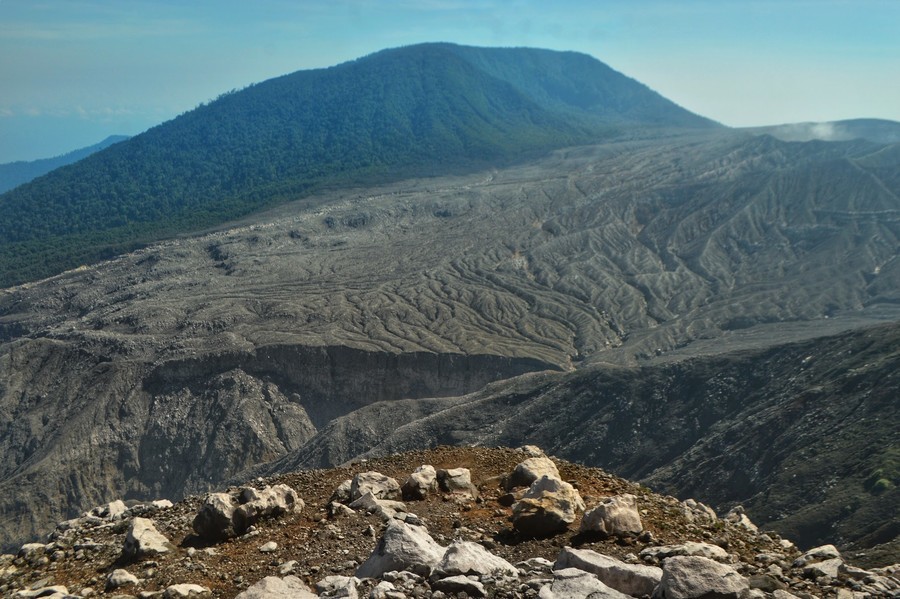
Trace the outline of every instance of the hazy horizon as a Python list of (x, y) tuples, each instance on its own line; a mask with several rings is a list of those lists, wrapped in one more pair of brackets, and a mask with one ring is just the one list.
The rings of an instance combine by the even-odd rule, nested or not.
[(866, 118), (900, 120), (900, 3), (883, 0), (797, 0), (789, 3), (761, 0), (725, 4), (708, 0), (591, 3), (568, 0), (549, 8), (530, 1), (400, 0), (375, 4), (356, 0), (310, 1), (263, 0), (252, 4), (203, 0), (186, 5), (172, 1), (115, 3), (110, 0), (44, 1), (0, 0), (0, 163), (55, 156), (96, 143), (113, 134), (134, 135), (189, 110), (223, 92), (298, 70), (331, 66), (386, 48), (438, 40), (476, 46), (525, 46), (585, 52), (696, 113), (734, 127)]

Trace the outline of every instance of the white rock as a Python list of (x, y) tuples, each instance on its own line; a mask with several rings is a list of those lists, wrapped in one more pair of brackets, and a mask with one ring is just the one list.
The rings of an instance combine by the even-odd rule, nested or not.
[(826, 576), (832, 578), (838, 578), (839, 569), (843, 564), (843, 560), (839, 557), (808, 564), (803, 567), (803, 575), (809, 578), (817, 578), (821, 576)]
[(545, 456), (528, 458), (517, 465), (508, 480), (508, 487), (512, 488), (514, 487), (529, 486), (535, 481), (544, 476), (548, 476), (552, 478), (561, 479), (560, 474), (554, 462)]
[(644, 529), (637, 507), (636, 497), (630, 493), (617, 496), (609, 497), (605, 499), (598, 505), (584, 514), (580, 528), (580, 532), (594, 532), (612, 536), (623, 536), (631, 534), (638, 534)]
[(650, 595), (659, 583), (662, 577), (662, 569), (657, 567), (637, 564), (629, 564), (591, 550), (580, 550), (565, 546), (561, 551), (554, 566), (555, 571), (570, 568), (576, 568), (596, 575), (599, 580), (610, 587), (626, 594), (636, 596)]
[(24, 590), (20, 590), (11, 595), (15, 599), (34, 599), (38, 598), (45, 599), (59, 599), (70, 596), (67, 587), (60, 585), (44, 587), (36, 589)]
[(435, 569), (448, 575), (467, 575), (474, 574), (482, 576), (518, 576), (518, 570), (506, 560), (492, 554), (483, 547), (477, 543), (466, 541), (456, 541), (449, 546)]
[(235, 508), (232, 516), (234, 532), (239, 535), (243, 534), (253, 525), (263, 518), (270, 518), (290, 513), (299, 513), (305, 506), (303, 501), (293, 489), (284, 483), (272, 486), (268, 486), (260, 490), (250, 487), (242, 489), (240, 495), (241, 504)]
[(669, 545), (653, 547), (648, 547), (640, 552), (640, 557), (643, 558), (649, 556), (662, 560), (675, 556), (695, 556), (722, 561), (727, 561), (729, 558), (727, 551), (719, 546), (700, 542), (689, 541), (684, 543), (676, 545)]
[(359, 599), (357, 587), (359, 579), (354, 577), (340, 576), (329, 576), (316, 583), (316, 590), (321, 597), (348, 599)]
[(546, 455), (541, 448), (535, 445), (526, 445), (519, 447), (516, 451), (523, 453), (530, 457), (541, 457)]
[(446, 549), (433, 540), (424, 527), (410, 525), (398, 520), (390, 520), (383, 535), (379, 540), (372, 554), (356, 571), (356, 576), (360, 578), (376, 578), (387, 571), (411, 569), (418, 566), (431, 570), (441, 561)]
[(396, 587), (391, 582), (385, 581), (380, 581), (370, 592), (369, 599), (391, 599), (392, 594), (396, 593)]
[(743, 506), (740, 505), (735, 507), (727, 513), (723, 519), (734, 524), (742, 527), (751, 532), (758, 532), (758, 528), (749, 518), (745, 513)]
[(630, 596), (609, 587), (592, 574), (576, 568), (568, 568), (555, 571), (553, 582), (542, 587), (539, 592), (539, 599), (631, 599)]
[(439, 487), (446, 492), (471, 496), (475, 498), (478, 494), (477, 488), (471, 483), (471, 473), (469, 469), (465, 468), (457, 468), (453, 469), (442, 469), (437, 471), (437, 478)]
[(283, 578), (269, 576), (264, 578), (236, 596), (235, 599), (317, 599), (317, 595), (300, 579), (294, 576), (287, 576)]
[(371, 471), (357, 474), (352, 480), (350, 491), (350, 501), (358, 499), (366, 493), (370, 492), (378, 499), (400, 499), (400, 484), (394, 479), (377, 472)]
[(122, 569), (114, 569), (107, 578), (107, 589), (114, 589), (128, 585), (136, 585), (140, 583), (140, 581), (137, 577), (126, 570)]
[(402, 487), (402, 493), (403, 497), (417, 500), (421, 500), (437, 490), (437, 474), (435, 468), (430, 465), (422, 465), (417, 468), (409, 477)]
[(263, 553), (270, 553), (274, 552), (278, 549), (278, 545), (275, 541), (270, 541), (259, 547), (259, 551)]
[(436, 581), (431, 584), (432, 588), (442, 592), (454, 594), (464, 592), (470, 597), (486, 597), (486, 591), (483, 585), (479, 582), (462, 575), (444, 578)]
[(195, 584), (185, 583), (181, 584), (178, 584), (167, 587), (163, 595), (164, 599), (180, 599), (194, 597), (205, 597), (210, 595), (211, 591), (209, 588)]
[(129, 561), (145, 557), (165, 554), (170, 552), (173, 548), (169, 540), (157, 530), (152, 520), (146, 518), (134, 517), (125, 539), (122, 555), (125, 560)]
[(228, 493), (211, 493), (206, 496), (202, 505), (193, 521), (193, 530), (201, 537), (207, 540), (214, 541), (223, 540), (234, 534), (232, 519), (234, 511), (237, 506), (237, 501)]
[(813, 548), (804, 553), (793, 562), (793, 567), (802, 567), (810, 563), (820, 561), (837, 558), (841, 557), (840, 553), (834, 545), (829, 544)]
[(514, 504), (512, 520), (515, 528), (525, 534), (538, 537), (550, 535), (566, 530), (569, 524), (574, 521), (578, 511), (584, 510), (584, 503), (577, 491), (568, 483), (545, 475), (534, 482), (522, 498)]
[(704, 557), (694, 556), (673, 556), (663, 562), (663, 575), (655, 596), (667, 599), (695, 599), (713, 596), (717, 599), (737, 599), (750, 588), (747, 580), (731, 567)]

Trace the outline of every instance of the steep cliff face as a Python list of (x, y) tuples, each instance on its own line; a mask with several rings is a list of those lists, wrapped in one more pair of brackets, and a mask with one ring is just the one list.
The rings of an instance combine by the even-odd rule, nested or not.
[(6, 522), (3, 545), (28, 538), (47, 529), (48, 524), (117, 495), (127, 499), (178, 498), (186, 493), (202, 491), (255, 464), (267, 462), (303, 446), (326, 422), (370, 403), (396, 399), (465, 394), (490, 382), (548, 366), (537, 361), (499, 357), (426, 354), (387, 354), (336, 347), (270, 346), (248, 352), (228, 351), (219, 354), (148, 361), (123, 359), (121, 355), (99, 352), (100, 344), (80, 344), (73, 341), (38, 339), (10, 343), (0, 358), (0, 373), (3, 383), (0, 405), (0, 452), (5, 456), (0, 471), (0, 519)]

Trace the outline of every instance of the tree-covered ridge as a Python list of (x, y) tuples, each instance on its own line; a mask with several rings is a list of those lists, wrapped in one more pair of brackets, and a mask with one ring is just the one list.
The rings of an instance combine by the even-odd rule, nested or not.
[(4, 286), (55, 273), (164, 236), (217, 224), (299, 196), (318, 186), (442, 172), (511, 159), (556, 147), (599, 140), (621, 125), (713, 126), (711, 122), (686, 111), (586, 55), (538, 50), (465, 48), (446, 44), (428, 44), (384, 51), (330, 68), (296, 72), (230, 93), (162, 125), (0, 196), (0, 285)]

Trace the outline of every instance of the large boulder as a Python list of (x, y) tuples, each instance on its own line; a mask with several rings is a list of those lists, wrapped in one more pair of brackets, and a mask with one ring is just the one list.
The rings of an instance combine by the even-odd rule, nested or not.
[(738, 599), (749, 590), (748, 581), (730, 566), (700, 556), (675, 556), (663, 561), (663, 575), (654, 597), (661, 599)]
[(233, 514), (233, 526), (235, 534), (243, 534), (252, 525), (264, 518), (270, 518), (301, 511), (304, 507), (304, 502), (299, 497), (294, 489), (283, 483), (258, 490), (252, 487), (244, 487), (239, 494), (240, 505), (235, 508)]
[(430, 572), (441, 561), (446, 549), (432, 539), (425, 527), (413, 526), (398, 520), (390, 520), (383, 534), (369, 558), (357, 569), (356, 576), (360, 578), (376, 578), (389, 571), (413, 570)]
[(518, 576), (517, 568), (502, 558), (492, 554), (479, 544), (468, 541), (456, 541), (449, 546), (434, 570), (447, 575), (511, 576)]
[(809, 550), (804, 553), (793, 562), (794, 568), (800, 568), (812, 563), (841, 557), (840, 553), (834, 545), (829, 544), (816, 547)]
[(403, 499), (421, 500), (437, 490), (437, 474), (435, 468), (430, 465), (422, 465), (417, 468), (408, 478), (401, 488)]
[(193, 529), (201, 537), (210, 541), (220, 541), (232, 536), (244, 534), (250, 527), (261, 519), (274, 517), (289, 513), (302, 511), (304, 503), (292, 488), (283, 484), (260, 489), (249, 487), (242, 488), (236, 495), (225, 493), (214, 493), (207, 495), (193, 522)]
[(560, 570), (568, 568), (576, 568), (596, 575), (599, 580), (608, 586), (629, 595), (636, 596), (650, 595), (661, 581), (663, 570), (657, 567), (638, 564), (629, 564), (591, 550), (580, 550), (565, 546), (561, 551), (554, 566), (554, 570)]
[(370, 491), (377, 499), (400, 499), (400, 484), (394, 479), (378, 472), (371, 471), (369, 472), (359, 473), (352, 479), (350, 491), (350, 501), (353, 501)]
[(317, 599), (317, 595), (300, 579), (294, 576), (287, 576), (283, 578), (272, 576), (267, 576), (237, 595), (234, 599)]
[(517, 487), (528, 487), (535, 481), (544, 476), (548, 476), (558, 479), (562, 479), (554, 462), (545, 456), (529, 458), (518, 464), (510, 475), (507, 482), (507, 487), (511, 489)]
[(621, 495), (607, 498), (594, 508), (585, 513), (580, 526), (580, 532), (593, 532), (611, 536), (637, 535), (644, 529), (637, 507), (636, 496), (629, 494)]
[(349, 504), (349, 508), (379, 515), (384, 521), (396, 517), (397, 512), (406, 512), (407, 509), (404, 503), (398, 501), (381, 499), (376, 498), (372, 492), (368, 491), (359, 498)]
[(210, 541), (218, 541), (226, 539), (234, 534), (232, 519), (234, 511), (238, 504), (236, 498), (227, 493), (211, 493), (206, 496), (202, 505), (195, 517), (192, 526), (194, 531), (201, 537)]
[(473, 497), (477, 497), (478, 493), (477, 488), (472, 484), (470, 470), (466, 468), (456, 468), (454, 469), (442, 469), (437, 471), (437, 476), (438, 484), (441, 490), (450, 493), (466, 495)]
[(627, 595), (609, 587), (592, 574), (576, 568), (567, 568), (554, 571), (554, 579), (552, 583), (544, 585), (540, 590), (539, 599), (633, 599)]
[(157, 530), (152, 520), (139, 517), (134, 518), (126, 536), (121, 557), (127, 562), (146, 557), (164, 554), (172, 550), (173, 546), (168, 539)]
[(541, 537), (552, 535), (566, 530), (569, 524), (574, 521), (578, 512), (584, 510), (584, 503), (577, 491), (568, 483), (545, 475), (534, 482), (522, 498), (513, 505), (512, 523), (517, 530), (528, 536)]

